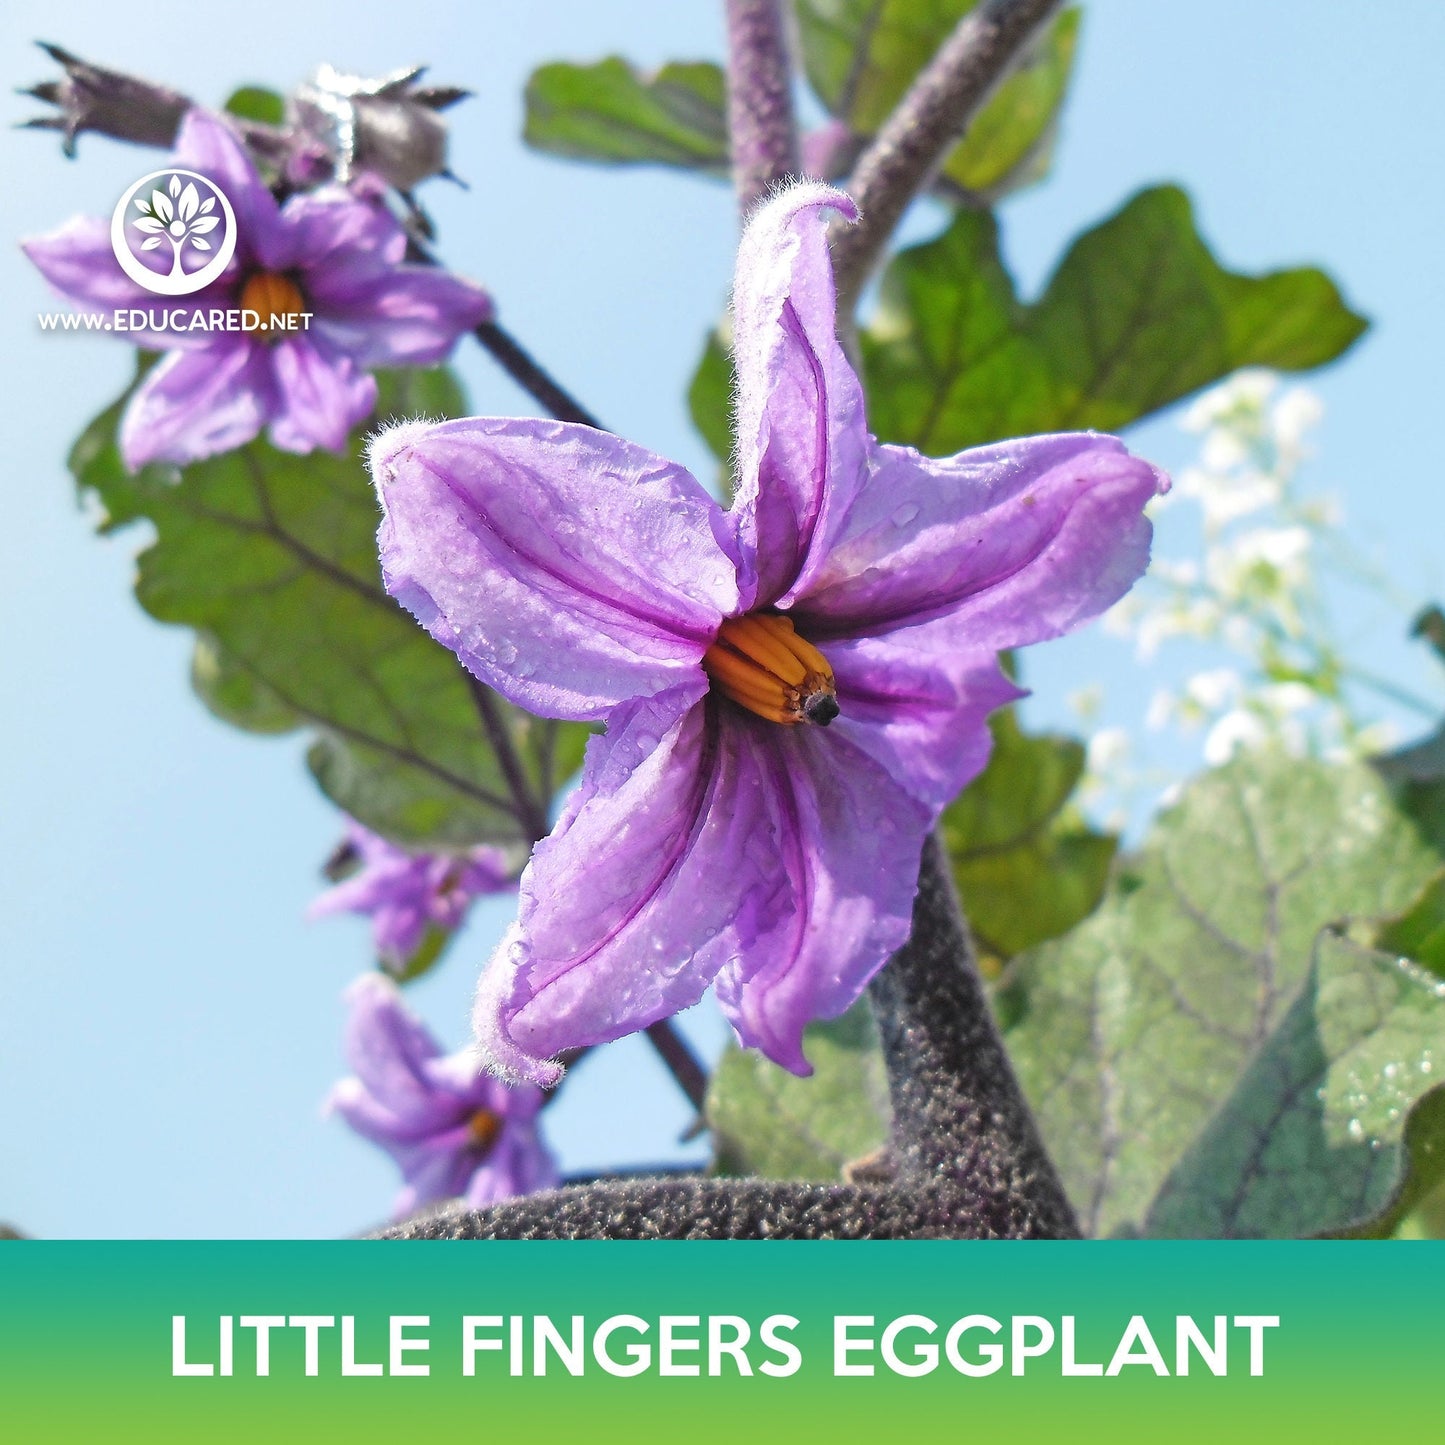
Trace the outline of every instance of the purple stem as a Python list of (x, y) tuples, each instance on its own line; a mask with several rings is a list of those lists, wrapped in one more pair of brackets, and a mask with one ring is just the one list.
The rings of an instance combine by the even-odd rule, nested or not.
[(834, 241), (833, 256), (840, 318), (850, 316), (873, 268), (910, 201), (927, 187), (950, 151), (1046, 21), (1059, 9), (1063, 0), (985, 0), (961, 19), (862, 155), (845, 187), (862, 212), (857, 225), (841, 227)]
[(792, 108), (791, 70), (779, 0), (725, 0), (728, 38), (728, 118), (733, 178), (740, 210), (744, 216), (777, 183), (800, 172), (797, 132)]

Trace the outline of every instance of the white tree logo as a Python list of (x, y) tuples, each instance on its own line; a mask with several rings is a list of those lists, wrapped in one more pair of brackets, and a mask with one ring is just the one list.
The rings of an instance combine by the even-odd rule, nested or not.
[[(111, 241), (118, 262), (132, 281), (157, 294), (177, 296), (195, 293), (219, 278), (231, 261), (237, 242), (235, 214), (228, 199), (216, 184), (198, 173), (176, 169), (151, 173), (135, 183), (120, 200), (112, 216)], [(163, 245), (170, 246), (170, 271), (156, 270), (143, 259), (144, 253), (159, 251)]]

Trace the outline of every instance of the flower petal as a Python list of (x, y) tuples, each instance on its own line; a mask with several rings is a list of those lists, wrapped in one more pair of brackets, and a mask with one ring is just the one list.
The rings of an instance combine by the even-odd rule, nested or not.
[[(422, 1125), (435, 1129), (456, 1119), (458, 1101), (448, 1094), (440, 1094), (431, 1079), (426, 1066), (441, 1055), (440, 1048), (423, 1024), (410, 1013), (395, 985), (378, 974), (366, 974), (353, 983), (345, 995), (351, 1009), (345, 1035), (345, 1054), (361, 1085), (379, 1108), (392, 1112), (411, 1138)], [(337, 1109), (347, 1113), (350, 1096), (332, 1096)]]
[(133, 471), (150, 461), (167, 461), (182, 465), (240, 446), (256, 437), (275, 405), (275, 392), (262, 348), (231, 337), (196, 351), (171, 352), (148, 373), (128, 403), (120, 428), (120, 449), (125, 465)]
[(585, 427), (534, 419), (482, 419), (391, 428), (371, 444), (371, 465), (385, 512), (378, 539), (387, 588), (480, 679), (529, 710), (553, 717), (599, 719), (623, 701), (686, 685), (696, 698), (706, 684), (699, 663), (724, 617), (737, 607), (736, 563), (718, 538), (726, 529), (722, 512), (687, 471), (641, 448)]
[(834, 291), (824, 215), (830, 208), (853, 220), (857, 211), (846, 194), (810, 181), (790, 187), (753, 213), (740, 243), (733, 294), (734, 354), (738, 383), (736, 415), (738, 494), (731, 514), (757, 586), (744, 600), (747, 607), (789, 600), (792, 592), (805, 588), (818, 556), (826, 555), (832, 534), (867, 475), (867, 439), (861, 386), (836, 338)]
[(735, 712), (728, 726), (753, 733), (768, 754), (767, 795), (774, 814), (775, 864), (788, 880), (792, 898), (772, 926), (739, 948), (717, 975), (717, 999), (745, 1045), (759, 1048), (777, 1063), (802, 1076), (812, 1072), (802, 1050), (802, 1031), (811, 1020), (838, 1016), (856, 1001), (872, 977), (908, 937), (923, 843), (934, 813), (903, 790), (880, 764), (844, 736), (808, 727), (781, 728)]
[(279, 269), (281, 233), (279, 208), (269, 188), (265, 185), (237, 135), (221, 118), (196, 106), (187, 112), (180, 126), (170, 164), (199, 173), (215, 184), (231, 203), (236, 219), (238, 265), (243, 265), (242, 257), (266, 269)]
[[(109, 321), (116, 310), (144, 309), (147, 313), (181, 313), (187, 322), (196, 312), (231, 305), (230, 291), (218, 283), (191, 297), (159, 297), (143, 289), (122, 272), (112, 249), (108, 222), (96, 217), (76, 217), (50, 234), (21, 242), (23, 251), (54, 289), (73, 302), (85, 314), (98, 315)], [(210, 343), (207, 333), (180, 330), (160, 332), (138, 329), (109, 333), (140, 348), (166, 350), (197, 349)], [(170, 269), (168, 252), (162, 270)]]
[(1103, 611), (1122, 595), (1147, 566), (1151, 529), (1142, 508), (1167, 486), (1167, 478), (1151, 465), (1130, 455), (1118, 439), (1085, 432), (1019, 439), (933, 461), (906, 447), (876, 446), (868, 485), (857, 495), (795, 612), (799, 627), (818, 644), (830, 637), (872, 636), (917, 627), (913, 646), (978, 654), (1056, 637)]
[(473, 1022), (484, 1061), (501, 1075), (549, 1085), (562, 1071), (546, 1061), (564, 1050), (614, 1039), (696, 1003), (721, 967), (773, 923), (782, 898), (760, 750), (754, 735), (727, 730), (722, 712), (731, 704), (693, 703), (690, 692), (679, 690), (660, 698), (632, 703), (615, 713), (606, 736), (590, 741), (581, 787), (550, 837), (538, 845), (522, 879), (520, 917), (481, 977)]
[(278, 269), (301, 268), (310, 274), (306, 277), (306, 293), (316, 299), (353, 298), (349, 286), (358, 286), (403, 262), (407, 247), (405, 231), (383, 204), (364, 201), (342, 186), (330, 186), (291, 197), (280, 211), (280, 234), (274, 252)]
[(912, 633), (903, 633), (831, 643), (826, 656), (835, 673), (840, 713), (828, 730), (861, 748), (915, 798), (938, 814), (986, 765), (993, 740), (986, 719), (994, 710), (1027, 695), (1004, 675), (993, 652), (972, 655), (919, 652), (907, 646)]
[(282, 450), (304, 454), (318, 447), (335, 452), (345, 451), (351, 428), (370, 415), (376, 404), (377, 386), (374, 378), (358, 368), (352, 358), (320, 342), (301, 337), (289, 337), (270, 348), (279, 401), (268, 432), (272, 443)]
[(319, 286), (310, 290), (320, 314), (315, 323), (366, 368), (434, 364), (446, 358), (459, 336), (493, 315), (493, 304), (485, 290), (439, 268), (408, 265), (390, 268), (372, 278), (349, 300), (326, 295)]

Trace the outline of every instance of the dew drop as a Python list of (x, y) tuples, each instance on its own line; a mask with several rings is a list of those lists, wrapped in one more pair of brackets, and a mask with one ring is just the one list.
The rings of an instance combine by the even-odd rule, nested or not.
[(1362, 1121), (1358, 1118), (1352, 1118), (1348, 1121), (1347, 1128), (1347, 1132), (1351, 1140), (1358, 1141), (1362, 1140), (1365, 1132)]
[(891, 520), (895, 526), (902, 527), (913, 521), (918, 516), (920, 508), (915, 504), (909, 503), (900, 506), (891, 513)]

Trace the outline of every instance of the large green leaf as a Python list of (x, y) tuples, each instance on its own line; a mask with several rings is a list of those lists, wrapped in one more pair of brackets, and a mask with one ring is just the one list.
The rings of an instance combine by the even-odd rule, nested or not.
[(1344, 916), (1383, 917), (1408, 908), (1440, 865), (1374, 769), (1361, 765), (1330, 765), (1256, 753), (1196, 780), (1159, 822), (1137, 858), (1119, 875), (1099, 911), (1064, 938), (1035, 950), (1020, 961), (1022, 1016), (1007, 1036), (1016, 1066), (1087, 1232), (1106, 1235), (1140, 1229), (1162, 1184), (1234, 1089), (1247, 1066), (1278, 1027), (1304, 983), (1319, 929)]
[(648, 75), (616, 55), (587, 66), (561, 62), (544, 65), (533, 73), (526, 86), (524, 139), (536, 149), (576, 159), (616, 164), (661, 163), (726, 175), (728, 168), (725, 79), (720, 68), (712, 63), (671, 63)]
[[(796, 6), (805, 68), (812, 86), (829, 110), (862, 136), (875, 133), (963, 15), (972, 9), (978, 0), (800, 0)], [(1080, 13), (1069, 9), (1047, 28), (974, 120), (967, 134), (945, 163), (944, 175), (971, 192), (992, 196), (1043, 176), (1054, 123), (1068, 87)]]
[[(70, 463), (80, 486), (101, 499), (106, 531), (144, 517), (155, 526), (156, 540), (140, 554), (136, 595), (153, 617), (195, 628), (199, 635), (193, 675), (199, 694), (217, 715), (247, 730), (270, 733), (306, 725), (315, 735), (309, 758), (322, 788), (348, 813), (401, 842), (457, 847), (486, 840), (515, 844), (529, 841), (494, 746), (499, 740), (544, 806), (563, 776), (558, 748), (576, 758), (574, 730), (536, 721), (483, 689), (479, 696), (452, 654), (431, 640), (382, 589), (375, 543), (378, 512), (361, 456), (363, 430), (357, 430), (346, 455), (283, 453), (260, 441), (185, 469), (150, 467), (131, 477), (120, 462), (114, 437), (123, 401), (95, 421), (77, 444)], [(458, 414), (463, 403), (449, 376), (409, 372), (387, 380), (377, 418)], [(490, 734), (482, 720), (484, 710), (496, 721)]]
[(875, 1150), (886, 1140), (891, 1115), (884, 1068), (872, 1015), (866, 1002), (861, 1002), (837, 1020), (810, 1025), (805, 1034), (805, 1050), (816, 1071), (810, 1078), (799, 1078), (768, 1060), (759, 1051), (729, 1047), (710, 1079), (705, 1116), (715, 1135), (720, 1170), (735, 1174), (758, 1174), (774, 1179), (838, 1181), (843, 1165)]
[(1084, 748), (1074, 740), (1052, 735), (1030, 736), (1022, 732), (1012, 708), (993, 717), (994, 746), (987, 768), (944, 813), (940, 826), (964, 909), (986, 962), (999, 963), (1024, 950), (1068, 931), (1093, 910), (1103, 895), (1118, 839), (1091, 829), (1068, 805), (1084, 769)]
[(1443, 1082), (1438, 1067), (1445, 1058), (1445, 982), (1413, 964), (1355, 942), (1333, 928), (1320, 934), (1313, 965), (1298, 996), (1194, 1145), (1171, 1172), (1150, 1209), (1144, 1228), (1150, 1235), (1172, 1237), (1296, 1237), (1354, 1229), (1388, 1214), (1399, 1200), (1410, 1164), (1405, 1128), (1416, 1105)]
[(1000, 438), (1075, 428), (1118, 429), (1246, 365), (1300, 371), (1337, 358), (1366, 328), (1324, 272), (1308, 267), (1251, 278), (1222, 269), (1196, 231), (1188, 197), (1173, 186), (1141, 191), (1112, 217), (1075, 240), (1036, 305), (1022, 304), (1000, 257), (996, 222), (986, 213), (960, 212), (943, 236), (898, 254), (885, 275), (880, 313), (862, 338), (872, 429), (884, 440), (909, 443), (934, 456)]

